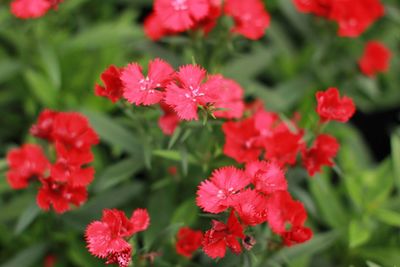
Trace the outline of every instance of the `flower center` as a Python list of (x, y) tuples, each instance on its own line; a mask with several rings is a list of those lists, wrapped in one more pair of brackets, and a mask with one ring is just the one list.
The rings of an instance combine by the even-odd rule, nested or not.
[(157, 83), (154, 87), (153, 81), (149, 77), (145, 77), (147, 78), (142, 79), (139, 81), (140, 89), (141, 91), (145, 91), (154, 92), (154, 88), (156, 87), (160, 87), (162, 85), (158, 84)]
[(205, 94), (200, 92), (200, 87), (198, 87), (194, 88), (193, 86), (189, 86), (190, 92), (191, 93), (185, 93), (185, 97), (187, 98), (191, 98), (193, 102), (196, 102), (196, 98), (199, 97), (204, 96)]
[(186, 10), (188, 9), (187, 0), (173, 0), (171, 4), (172, 4), (173, 8), (177, 11), (181, 11)]

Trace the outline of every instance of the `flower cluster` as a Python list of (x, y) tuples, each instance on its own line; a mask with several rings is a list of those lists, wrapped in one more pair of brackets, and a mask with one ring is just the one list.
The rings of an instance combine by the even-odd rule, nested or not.
[(216, 25), (219, 18), (224, 15), (231, 17), (234, 21), (234, 25), (231, 31), (242, 35), (249, 39), (256, 40), (261, 38), (264, 34), (270, 22), (270, 17), (265, 9), (262, 0), (245, 0), (247, 1), (238, 0), (155, 0), (154, 5), (154, 10), (146, 19), (144, 25), (146, 34), (153, 40), (158, 40), (165, 36), (176, 34), (190, 30), (195, 30), (199, 29), (207, 33), (211, 31)]
[(110, 66), (101, 76), (104, 86), (96, 85), (95, 90), (96, 95), (106, 97), (115, 102), (122, 98), (126, 99), (130, 104), (147, 106), (150, 105), (159, 105), (163, 111), (164, 115), (159, 119), (159, 124), (164, 133), (170, 135), (177, 126), (180, 120), (198, 120), (198, 111), (199, 107), (213, 114), (213, 116), (220, 118), (240, 118), (244, 112), (243, 93), (243, 89), (235, 82), (220, 75), (208, 75), (204, 69), (197, 65), (189, 65), (181, 66), (177, 72), (166, 62), (160, 59), (156, 59), (149, 62), (147, 75), (143, 73), (142, 67), (137, 63), (132, 63), (123, 68), (118, 68), (114, 66)]
[(285, 245), (289, 246), (307, 241), (312, 237), (312, 231), (304, 226), (307, 216), (305, 209), (301, 203), (292, 199), (287, 190), (287, 183), (284, 172), (275, 161), (253, 161), (246, 164), (245, 171), (234, 167), (224, 167), (214, 171), (211, 178), (202, 182), (198, 189), (196, 203), (203, 211), (215, 214), (221, 213), (230, 209), (230, 213), (227, 224), (216, 220), (212, 220), (212, 228), (205, 232), (202, 242), (203, 251), (212, 258), (221, 258), (225, 256), (226, 248), (230, 248), (236, 254), (240, 253), (242, 249), (239, 240), (246, 238), (245, 231), (247, 227), (255, 226), (267, 222), (274, 233), (280, 235)]
[(39, 116), (37, 123), (31, 127), (30, 133), (36, 137), (46, 140), (51, 143), (56, 153), (56, 159), (54, 163), (50, 163), (41, 147), (34, 144), (25, 144), (20, 148), (12, 149), (7, 156), (7, 160), (10, 168), (7, 174), (7, 179), (11, 187), (15, 189), (22, 189), (27, 187), (29, 182), (35, 179), (39, 180), (41, 184), (37, 197), (37, 202), (40, 208), (48, 211), (51, 205), (57, 213), (62, 213), (70, 209), (70, 203), (79, 206), (85, 202), (87, 198), (87, 191), (86, 187), (91, 183), (94, 177), (94, 168), (86, 166), (93, 161), (93, 156), (91, 147), (99, 142), (99, 138), (95, 132), (90, 126), (86, 118), (79, 113), (71, 112), (58, 112), (50, 110), (44, 110)]
[(324, 17), (337, 23), (339, 27), (338, 35), (345, 37), (357, 37), (369, 28), (371, 24), (384, 15), (384, 8), (380, 1), (381, 0), (345, 0), (341, 1), (333, 0), (294, 0), (294, 3), (300, 12), (312, 13), (318, 16)]
[(97, 257), (106, 259), (106, 264), (117, 264), (121, 267), (125, 267), (130, 266), (132, 254), (132, 246), (128, 241), (136, 233), (146, 230), (150, 223), (150, 218), (146, 209), (136, 209), (128, 220), (124, 212), (115, 209), (109, 210), (107, 209), (103, 211), (102, 221), (93, 221), (87, 228), (85, 235), (90, 253)]
[(391, 53), (389, 49), (383, 44), (378, 41), (369, 41), (365, 47), (364, 53), (362, 57), (358, 63), (361, 71), (366, 75), (371, 77), (375, 76), (378, 72), (386, 72), (389, 68), (389, 62), (391, 57)]
[(22, 19), (38, 18), (44, 16), (49, 10), (58, 8), (58, 5), (64, 0), (13, 0), (11, 3), (11, 13), (15, 16)]
[[(333, 166), (332, 158), (338, 153), (339, 145), (335, 139), (329, 135), (323, 134), (317, 136), (314, 145), (309, 149), (307, 149), (304, 139), (305, 130), (300, 128), (296, 122), (296, 118), (290, 121), (283, 121), (278, 114), (265, 111), (262, 107), (258, 107), (250, 117), (237, 121), (227, 121), (221, 126), (225, 136), (225, 143), (223, 149), (224, 154), (234, 159), (240, 163), (250, 162), (258, 159), (263, 155), (264, 159), (277, 162), (282, 166), (287, 165), (294, 165), (297, 159), (297, 155), (301, 153), (303, 159), (303, 163), (310, 175), (314, 175), (324, 165)], [(355, 112), (355, 107), (353, 101), (347, 97), (340, 98), (337, 88), (331, 88), (324, 92), (317, 92), (316, 96), (318, 104), (317, 111), (320, 117), (320, 123), (325, 123), (331, 120), (346, 122)]]

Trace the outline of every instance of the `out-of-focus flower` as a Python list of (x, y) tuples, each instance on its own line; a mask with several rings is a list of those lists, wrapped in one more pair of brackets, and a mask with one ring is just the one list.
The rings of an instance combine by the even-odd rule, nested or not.
[(121, 69), (113, 65), (110, 65), (101, 75), (101, 79), (103, 82), (104, 86), (101, 86), (97, 84), (95, 86), (95, 95), (105, 97), (109, 99), (114, 103), (116, 102), (122, 97), (123, 93), (123, 87), (122, 82), (120, 78), (121, 74)]
[(390, 50), (383, 44), (377, 41), (369, 41), (366, 46), (363, 55), (358, 63), (362, 73), (368, 76), (372, 77), (381, 72), (385, 72), (389, 69), (389, 65), (391, 56)]
[(192, 230), (191, 228), (187, 227), (184, 227), (180, 228), (177, 234), (176, 250), (178, 254), (188, 258), (191, 258), (194, 252), (201, 246), (202, 242), (203, 234), (201, 231), (197, 230)]
[(316, 97), (318, 104), (317, 108), (317, 112), (323, 122), (334, 120), (341, 122), (347, 122), (354, 114), (356, 109), (354, 103), (352, 99), (346, 96), (340, 98), (338, 88), (330, 88), (325, 91), (320, 91), (316, 93)]

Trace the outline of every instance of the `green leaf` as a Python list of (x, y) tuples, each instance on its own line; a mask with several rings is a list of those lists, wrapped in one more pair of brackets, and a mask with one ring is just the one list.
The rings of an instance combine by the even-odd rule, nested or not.
[(178, 223), (182, 224), (186, 226), (189, 226), (195, 222), (197, 217), (198, 210), (194, 199), (189, 199), (181, 204), (175, 211), (172, 218), (172, 223)]
[(377, 209), (374, 214), (376, 218), (382, 222), (392, 226), (395, 226), (400, 227), (400, 213), (393, 211), (385, 209)]
[(19, 62), (14, 59), (5, 59), (3, 57), (0, 63), (0, 83), (6, 81), (15, 75), (20, 71), (22, 66)]
[(143, 184), (139, 182), (132, 182), (126, 185), (122, 185), (111, 190), (106, 191), (96, 196), (91, 198), (85, 205), (78, 209), (70, 212), (61, 216), (63, 220), (76, 228), (82, 231), (84, 230), (88, 223), (97, 218), (97, 219), (101, 217), (102, 210), (106, 208), (117, 208), (122, 205), (128, 203), (141, 194), (144, 188)]
[(382, 267), (382, 266), (370, 261), (367, 261), (366, 263), (368, 267)]
[(392, 161), (394, 172), (395, 180), (397, 188), (400, 190), (400, 129), (399, 127), (391, 136), (391, 143)]
[(360, 246), (364, 244), (368, 241), (371, 236), (371, 230), (366, 220), (352, 220), (349, 225), (349, 246), (350, 248), (354, 248)]
[(123, 126), (119, 124), (113, 119), (107, 115), (91, 111), (82, 111), (89, 119), (92, 126), (100, 136), (102, 140), (123, 150), (127, 152), (140, 158), (143, 154), (143, 146), (140, 144), (139, 139)]
[(312, 239), (305, 243), (288, 248), (284, 248), (278, 252), (272, 255), (266, 262), (262, 262), (258, 267), (269, 266), (275, 264), (279, 266), (284, 263), (289, 263), (293, 260), (309, 255), (313, 255), (320, 252), (324, 251), (332, 246), (337, 239), (339, 238), (340, 234), (338, 231), (332, 231), (327, 233), (314, 235)]
[(55, 52), (53, 47), (50, 46), (43, 43), (40, 45), (39, 50), (41, 57), (44, 70), (49, 78), (53, 86), (56, 90), (59, 90), (61, 85), (61, 75), (58, 57), (57, 56)]
[(16, 225), (14, 232), (17, 236), (18, 235), (24, 231), (34, 220), (40, 213), (40, 210), (36, 203), (37, 202), (32, 202), (21, 214)]
[(39, 266), (38, 261), (43, 258), (45, 253), (47, 249), (47, 245), (44, 243), (40, 243), (42, 244), (36, 244), (28, 248), (21, 251), (7, 262), (1, 265), (0, 266), (1, 267), (22, 267)]
[(373, 260), (384, 266), (397, 266), (400, 262), (400, 257), (399, 248), (398, 246), (394, 247), (386, 247), (379, 246), (375, 247), (371, 247), (359, 249), (356, 253), (360, 255), (364, 258)]
[(33, 94), (42, 105), (49, 108), (56, 108), (56, 103), (57, 97), (56, 90), (52, 84), (45, 75), (35, 71), (31, 70), (27, 70), (24, 74), (25, 79), (28, 84), (30, 89)]
[[(183, 161), (182, 153), (180, 151), (174, 150), (154, 150), (153, 153), (154, 156), (157, 156), (166, 159), (174, 161), (181, 162)], [(188, 154), (187, 157), (187, 162), (193, 164), (197, 163), (196, 162), (195, 158), (192, 155)]]
[(100, 174), (98, 178), (96, 178), (93, 186), (96, 193), (104, 191), (128, 179), (135, 173), (143, 167), (143, 160), (134, 158), (126, 159), (108, 167)]
[(346, 212), (344, 207), (336, 193), (332, 185), (328, 179), (328, 175), (317, 175), (312, 179), (309, 180), (310, 187), (312, 194), (316, 200), (318, 206), (322, 213), (321, 216), (326, 222), (329, 226), (336, 228), (342, 228), (346, 226), (348, 221)]

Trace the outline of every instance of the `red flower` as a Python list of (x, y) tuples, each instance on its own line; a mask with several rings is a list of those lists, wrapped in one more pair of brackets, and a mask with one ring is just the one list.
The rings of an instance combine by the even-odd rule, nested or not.
[(215, 111), (214, 114), (217, 118), (224, 118), (231, 119), (235, 118), (238, 119), (242, 117), (244, 110), (243, 93), (244, 95), (243, 89), (235, 81), (228, 79), (223, 78), (221, 81), (221, 86), (218, 93), (218, 98), (215, 104), (214, 103), (215, 108), (224, 110)]
[(271, 228), (275, 233), (279, 234), (283, 234), (287, 232), (289, 225), (289, 230), (299, 226), (303, 225), (307, 218), (307, 214), (302, 203), (298, 201), (293, 200), (289, 193), (286, 191), (280, 191), (272, 194), (268, 200), (268, 222)]
[(53, 178), (49, 177), (45, 179), (44, 178), (40, 179), (42, 186), (39, 190), (37, 197), (37, 203), (39, 207), (45, 210), (49, 210), (51, 205), (57, 213), (64, 213), (70, 209), (70, 204), (77, 206), (82, 205), (87, 199), (87, 191), (85, 187), (73, 187), (67, 183), (60, 183), (56, 181)]
[(37, 18), (42, 16), (46, 14), (52, 7), (51, 1), (45, 0), (15, 0), (11, 2), (11, 13), (15, 16), (21, 19)]
[(332, 7), (332, 0), (294, 0), (294, 3), (299, 11), (309, 13), (313, 13), (316, 15), (321, 16), (328, 17), (331, 9)]
[(158, 123), (159, 126), (162, 131), (165, 135), (172, 135), (179, 124), (180, 120), (178, 116), (172, 108), (163, 102), (160, 102), (160, 106), (163, 111), (164, 114), (159, 118)]
[(178, 254), (188, 258), (191, 258), (193, 253), (200, 247), (202, 243), (203, 233), (200, 231), (193, 230), (188, 227), (184, 227), (180, 228), (177, 234), (176, 250)]
[(199, 187), (197, 193), (197, 197), (196, 201), (198, 206), (202, 208), (205, 211), (212, 213), (219, 213), (225, 210), (229, 207), (233, 206), (234, 203), (233, 196), (249, 184), (250, 180), (245, 174), (242, 170), (237, 169), (233, 167), (223, 167), (213, 172), (211, 178), (202, 182)]
[(159, 18), (155, 12), (152, 12), (151, 14), (147, 16), (144, 22), (144, 31), (145, 33), (151, 40), (156, 41), (167, 35), (171, 34), (174, 32), (168, 30), (163, 27)]
[(122, 96), (123, 92), (123, 88), (122, 83), (120, 78), (121, 74), (121, 70), (115, 66), (111, 64), (101, 75), (101, 79), (104, 83), (104, 87), (97, 84), (95, 86), (95, 95), (105, 97), (109, 99), (114, 103), (118, 101)]
[(373, 77), (376, 74), (380, 72), (386, 72), (388, 69), (391, 56), (391, 51), (381, 43), (377, 41), (371, 41), (367, 43), (365, 48), (364, 53), (362, 57), (358, 63), (361, 70), (365, 75)]
[(248, 176), (252, 178), (252, 182), (256, 190), (266, 194), (270, 194), (279, 191), (283, 191), (287, 190), (287, 182), (283, 171), (279, 165), (275, 162), (257, 161), (249, 162), (246, 166), (246, 172)]
[(242, 250), (240, 243), (236, 238), (243, 239), (245, 236), (243, 232), (243, 228), (234, 214), (233, 210), (229, 216), (227, 224), (214, 220), (212, 222), (212, 228), (205, 233), (202, 243), (203, 247), (203, 251), (211, 258), (223, 258), (225, 255), (227, 247), (231, 249), (233, 253), (239, 254)]
[(58, 112), (47, 109), (45, 109), (45, 110), (41, 112), (38, 118), (37, 123), (33, 125), (30, 129), (30, 134), (31, 134), (36, 137), (48, 140), (49, 141), (53, 141), (52, 134), (53, 128), (53, 124), (55, 117), (59, 114)]
[(57, 259), (55, 255), (50, 254), (46, 255), (46, 256), (44, 260), (44, 267), (54, 267), (57, 261)]
[(27, 187), (30, 179), (34, 177), (38, 178), (43, 176), (45, 171), (49, 168), (49, 163), (40, 146), (32, 144), (26, 144), (19, 148), (10, 150), (7, 155), (7, 161), (10, 169), (6, 174), (8, 182), (13, 189), (22, 189)]
[(222, 0), (209, 0), (210, 7), (209, 10), (208, 14), (205, 18), (200, 21), (198, 26), (201, 27), (205, 34), (208, 34), (216, 25), (219, 18), (222, 14)]
[(95, 256), (102, 258), (107, 258), (107, 264), (119, 264), (120, 267), (126, 267), (130, 264), (131, 258), (131, 253), (132, 249), (130, 244), (125, 240), (137, 232), (146, 230), (149, 226), (150, 220), (149, 216), (146, 210), (142, 209), (138, 209), (134, 211), (130, 219), (127, 218), (123, 212), (115, 209), (111, 210), (106, 209), (103, 212), (102, 220), (93, 222), (87, 227), (85, 235), (88, 246), (89, 252)]
[(262, 223), (267, 221), (267, 206), (268, 202), (265, 196), (252, 189), (247, 189), (234, 196), (234, 208), (237, 212), (241, 220), (245, 225), (249, 225), (254, 226)]
[(175, 31), (184, 31), (189, 29), (202, 19), (208, 15), (210, 6), (208, 0), (155, 0), (154, 6), (156, 14), (160, 23), (160, 26), (168, 30)]
[(180, 118), (184, 120), (197, 120), (198, 118), (197, 109), (199, 104), (203, 106), (211, 102), (215, 102), (216, 95), (221, 84), (221, 79), (216, 79), (214, 78), (202, 83), (206, 75), (206, 71), (197, 65), (188, 65), (180, 67), (180, 68), (177, 74), (178, 83), (172, 82), (167, 86), (165, 102), (172, 107)]
[(297, 154), (301, 151), (304, 145), (303, 138), (304, 134), (302, 130), (297, 130), (297, 132), (293, 132), (284, 124), (286, 123), (281, 123), (281, 125), (275, 128), (272, 136), (268, 137), (264, 140), (264, 147), (266, 151), (265, 155), (265, 159), (278, 162), (282, 165), (288, 164), (293, 165), (296, 161)]
[(355, 111), (355, 106), (352, 99), (345, 96), (340, 98), (338, 88), (330, 88), (324, 92), (320, 91), (316, 93), (316, 97), (318, 104), (317, 111), (322, 121), (325, 122), (331, 120), (336, 120), (342, 122), (346, 122), (354, 115)]
[(90, 126), (88, 121), (85, 117), (78, 113), (72, 112), (61, 112), (54, 118), (53, 125), (53, 130), (52, 135), (54, 140), (56, 140), (62, 144), (67, 148), (71, 150), (75, 149), (79, 151), (86, 151), (90, 149), (92, 145), (96, 145), (99, 141), (99, 139), (96, 133)]
[(250, 39), (255, 40), (260, 39), (265, 33), (266, 28), (269, 26), (270, 20), (270, 16), (266, 11), (263, 5), (262, 1), (258, 0), (227, 0), (225, 4), (225, 13), (230, 16), (232, 16), (235, 21), (235, 26), (231, 31), (237, 32)]
[(298, 227), (293, 227), (290, 231), (286, 231), (282, 236), (284, 244), (289, 247), (298, 244), (303, 243), (311, 239), (313, 235), (313, 234), (312, 230), (306, 227), (300, 226)]
[(254, 118), (248, 118), (244, 120), (236, 122), (231, 121), (227, 122), (222, 125), (222, 129), (225, 135), (225, 142), (223, 150), (224, 154), (234, 159), (240, 163), (246, 162), (253, 161), (258, 159), (262, 151), (262, 149), (259, 143), (259, 133), (255, 127), (254, 122)]
[(317, 137), (313, 146), (309, 150), (303, 151), (302, 158), (303, 156), (303, 164), (307, 170), (310, 176), (313, 176), (315, 173), (320, 172), (322, 166), (326, 165), (327, 166), (333, 166), (334, 164), (333, 159), (336, 155), (339, 149), (339, 144), (335, 138), (326, 134), (322, 134)]
[(379, 18), (384, 15), (384, 8), (379, 0), (344, 0), (342, 1), (332, 1), (332, 8), (330, 14), (330, 19), (335, 20), (339, 25), (339, 30), (338, 35), (345, 37), (357, 37), (365, 31), (373, 22)]
[(144, 77), (141, 66), (137, 63), (133, 63), (124, 68), (121, 78), (125, 87), (124, 92), (124, 97), (131, 103), (138, 105), (151, 105), (160, 102), (163, 97), (163, 92), (156, 89), (161, 89), (165, 87), (172, 77), (171, 77), (174, 72), (173, 68), (166, 62), (160, 59), (155, 59), (149, 63), (148, 75)]

